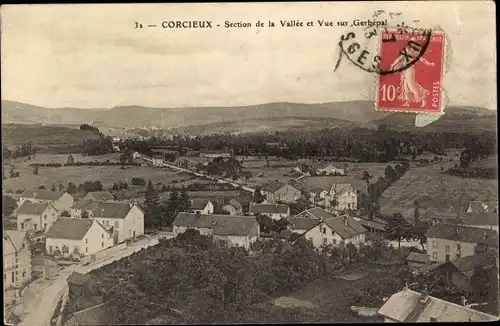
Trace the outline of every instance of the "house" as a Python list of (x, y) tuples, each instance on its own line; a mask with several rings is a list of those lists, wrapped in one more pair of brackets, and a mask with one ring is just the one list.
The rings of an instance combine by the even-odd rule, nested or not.
[(430, 296), (425, 293), (420, 293), (406, 288), (392, 295), (376, 313), (383, 318), (385, 322), (400, 322), (404, 323), (421, 322), (482, 322), (498, 320), (498, 317), (494, 316), (453, 303)]
[(55, 254), (58, 250), (63, 255), (70, 255), (75, 252), (85, 256), (90, 255), (113, 246), (113, 239), (110, 233), (96, 220), (90, 219), (68, 218), (59, 218), (52, 226), (46, 234), (46, 252), (49, 254)]
[(86, 211), (88, 217), (90, 215), (93, 210), (97, 207), (98, 201), (96, 201), (89, 199), (82, 199), (77, 201), (76, 201), (72, 207), (71, 206), (70, 213), (71, 217), (76, 218), (81, 218), (84, 211)]
[(335, 202), (332, 208), (340, 211), (347, 210), (357, 210), (358, 206), (357, 205), (357, 196), (356, 192), (350, 184), (333, 184), (330, 189), (329, 194), (330, 198), (331, 198), (330, 202)]
[(495, 251), (486, 251), (488, 252), (479, 253), (469, 256), (464, 257), (444, 263), (438, 266), (435, 271), (443, 273), (448, 279), (450, 281), (458, 287), (466, 291), (471, 291), (471, 279), (476, 268), (481, 268), (488, 270), (495, 268), (498, 255)]
[(365, 242), (366, 229), (351, 217), (347, 215), (342, 215), (344, 216), (331, 217), (327, 219), (320, 219), (318, 224), (313, 227), (302, 234), (301, 237), (303, 237), (307, 240), (311, 241), (315, 248), (319, 248), (324, 245), (337, 245), (350, 243), (357, 246)]
[(191, 201), (190, 211), (193, 213), (206, 214), (213, 214), (214, 212), (214, 205), (210, 200), (202, 199), (195, 199)]
[(331, 199), (329, 195), (329, 188), (325, 189), (326, 188), (318, 185), (317, 185), (308, 190), (310, 202), (314, 205), (318, 205), (324, 207), (330, 207), (331, 205)]
[(107, 191), (98, 191), (94, 192), (89, 192), (81, 199), (84, 200), (99, 201), (103, 202), (107, 201), (111, 201), (115, 200), (114, 196), (110, 193)]
[(14, 230), (4, 230), (3, 245), (3, 257), (4, 279), (4, 289), (13, 288), (18, 288), (30, 281), (32, 272), (30, 243), (26, 232)]
[(249, 212), (251, 215), (255, 215), (259, 214), (264, 216), (268, 216), (270, 218), (274, 220), (278, 220), (290, 217), (290, 209), (288, 205), (284, 204), (260, 204), (252, 203), (249, 208)]
[(243, 247), (248, 250), (251, 244), (258, 240), (260, 236), (259, 225), (255, 217), (245, 216), (234, 216), (211, 214), (206, 215), (193, 213), (179, 212), (173, 223), (173, 227), (174, 237), (190, 229), (194, 229), (199, 231), (201, 235), (211, 236), (216, 243), (228, 246), (238, 246)]
[(407, 265), (412, 269), (417, 269), (422, 267), (430, 263), (429, 256), (425, 254), (414, 252), (410, 252), (406, 258), (405, 259)]
[(289, 184), (285, 184), (277, 181), (271, 182), (263, 186), (262, 187), (261, 193), (266, 196), (266, 199), (270, 202), (279, 202), (292, 203), (297, 201), (301, 196), (302, 192)]
[(485, 251), (491, 248), (498, 248), (498, 233), (494, 230), (485, 229), (453, 224), (443, 223), (437, 223), (430, 227), (426, 233), (427, 241), (427, 252), (432, 262), (445, 262), (463, 257), (474, 255), (477, 249), (484, 247)]
[(228, 213), (232, 216), (241, 215), (243, 214), (243, 208), (241, 204), (236, 200), (235, 199), (231, 199), (228, 203), (229, 204), (224, 205), (222, 208), (223, 211)]
[(200, 151), (199, 155), (200, 157), (211, 158), (216, 158), (220, 157), (225, 158), (229, 158), (233, 156), (233, 151), (231, 150), (209, 150), (205, 151)]
[(69, 293), (70, 297), (80, 297), (86, 295), (91, 295), (96, 293), (97, 287), (97, 282), (95, 278), (88, 274), (82, 274), (77, 272), (73, 272), (67, 279), (69, 289)]
[(344, 169), (335, 167), (334, 165), (330, 164), (329, 164), (322, 168), (318, 168), (316, 171), (318, 175), (345, 175), (345, 173)]
[(154, 167), (159, 167), (163, 166), (164, 162), (165, 161), (161, 158), (153, 158), (152, 157), (151, 162)]
[(387, 221), (379, 218), (373, 217), (375, 218), (371, 219), (360, 217), (352, 217), (356, 220), (371, 234), (378, 235), (383, 235), (385, 232), (386, 227), (388, 223)]
[(31, 231), (36, 232), (40, 230), (46, 232), (59, 216), (59, 212), (51, 204), (39, 203), (31, 203), (26, 201), (16, 210), (17, 222), (17, 229), (20, 231)]
[(286, 220), (290, 223), (288, 225), (288, 229), (292, 232), (298, 234), (302, 234), (306, 232), (321, 223), (321, 220), (317, 219), (309, 218), (297, 217), (293, 217)]
[(32, 203), (38, 203), (49, 204), (61, 212), (65, 210), (69, 211), (74, 202), (74, 198), (66, 192), (60, 192), (52, 191), (44, 189), (38, 189), (34, 190), (27, 190), (22, 193), (20, 197), (20, 201), (19, 206), (23, 204), (26, 200)]
[(459, 212), (456, 221), (451, 221), (454, 223), (461, 224), (474, 227), (490, 229), (498, 231), (499, 220), (498, 219), (498, 202), (491, 202), (471, 201), (467, 201), (464, 205), (460, 205)]
[(498, 202), (476, 201), (469, 201), (465, 211), (467, 213), (491, 213), (498, 214)]
[(296, 218), (316, 219), (317, 220), (328, 219), (334, 217), (331, 214), (322, 208), (318, 207), (314, 207), (306, 210), (294, 216)]
[(110, 230), (112, 229), (114, 244), (121, 243), (130, 238), (135, 238), (144, 234), (144, 211), (136, 204), (132, 203), (110, 202), (92, 202), (83, 208), (89, 212), (89, 218), (99, 221), (106, 229)]

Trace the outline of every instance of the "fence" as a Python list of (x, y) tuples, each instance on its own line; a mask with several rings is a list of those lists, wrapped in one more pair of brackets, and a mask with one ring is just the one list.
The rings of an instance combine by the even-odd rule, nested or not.
[(98, 260), (114, 255), (123, 250), (127, 247), (126, 243), (122, 243), (120, 244), (112, 247), (98, 252), (82, 258), (80, 262), (81, 265), (86, 265), (95, 261)]

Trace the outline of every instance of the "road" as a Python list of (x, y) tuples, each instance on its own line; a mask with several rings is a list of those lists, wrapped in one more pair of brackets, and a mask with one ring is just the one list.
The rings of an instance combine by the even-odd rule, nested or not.
[(144, 248), (158, 244), (160, 234), (158, 234), (133, 243), (123, 250), (111, 257), (107, 257), (92, 263), (86, 266), (72, 265), (61, 271), (57, 277), (51, 280), (46, 280), (42, 279), (27, 288), (23, 293), (23, 298), (22, 309), (25, 314), (21, 314), (22, 322), (18, 325), (25, 326), (49, 326), (56, 307), (60, 299), (67, 289), (67, 277), (74, 271), (85, 274), (97, 269), (114, 261), (122, 259)]
[[(219, 183), (223, 183), (230, 184), (236, 187), (240, 187), (246, 191), (248, 191), (252, 193), (252, 195), (255, 191), (255, 189), (250, 187), (244, 186), (240, 184), (228, 179), (218, 178), (184, 168), (162, 161), (161, 166), (166, 167), (168, 167), (180, 171), (192, 174), (196, 176), (203, 177), (210, 179)], [(141, 158), (149, 162), (151, 162), (154, 160), (152, 158), (142, 155)]]

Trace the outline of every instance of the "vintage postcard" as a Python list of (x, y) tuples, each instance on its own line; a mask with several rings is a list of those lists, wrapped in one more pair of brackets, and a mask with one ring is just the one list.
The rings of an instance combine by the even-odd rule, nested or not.
[(363, 2), (6, 5), (1, 7), (1, 90), (4, 323), (25, 326), (283, 323), (476, 322), (499, 320), (497, 107), (495, 3), (490, 1), (369, 1)]

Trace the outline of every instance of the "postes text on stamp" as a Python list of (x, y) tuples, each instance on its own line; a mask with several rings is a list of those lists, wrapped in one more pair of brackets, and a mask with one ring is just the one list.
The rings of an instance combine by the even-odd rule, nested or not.
[(416, 113), (439, 114), (443, 112), (443, 94), (442, 81), (444, 69), (445, 41), (444, 33), (433, 31), (429, 38), (411, 33), (399, 33), (388, 31), (381, 33), (380, 52), (379, 51), (381, 71), (393, 71), (389, 74), (380, 74), (378, 78), (378, 85), (376, 89), (376, 108), (380, 111), (412, 112)]

